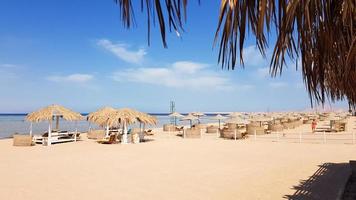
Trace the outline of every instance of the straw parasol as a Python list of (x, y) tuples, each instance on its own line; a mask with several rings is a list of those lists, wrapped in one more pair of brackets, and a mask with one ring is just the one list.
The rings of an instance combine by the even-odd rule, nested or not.
[(128, 125), (136, 122), (141, 120), (141, 122), (145, 121), (146, 123), (149, 121), (148, 118), (144, 118), (148, 116), (145, 116), (140, 112), (133, 109), (127, 108), (124, 108), (116, 110), (113, 112), (109, 113), (107, 120), (108, 127), (109, 126), (117, 126), (122, 125), (123, 129), (123, 133), (124, 133), (122, 142), (123, 144), (127, 144), (127, 127)]
[(117, 109), (115, 109), (111, 107), (104, 107), (96, 111), (91, 113), (87, 116), (87, 120), (90, 122), (94, 123), (102, 127), (106, 126), (106, 136), (108, 136), (109, 132), (109, 127), (107, 123), (108, 116), (110, 113), (115, 111)]
[(192, 112), (191, 114), (194, 116), (196, 116), (199, 123), (200, 123), (200, 117), (204, 116), (206, 115), (202, 112)]
[(75, 121), (82, 120), (83, 116), (79, 113), (73, 111), (62, 106), (53, 104), (53, 105), (48, 106), (28, 114), (26, 117), (26, 120), (31, 122), (30, 133), (31, 136), (32, 134), (32, 124), (33, 122), (37, 123), (43, 121), (47, 121), (49, 122), (48, 133), (48, 145), (51, 145), (52, 122), (54, 116), (55, 117), (56, 117), (57, 122), (56, 123), (56, 129), (58, 129), (59, 119), (59, 117), (69, 121)]
[(197, 120), (198, 118), (198, 117), (191, 115), (193, 114), (188, 114), (188, 115), (182, 118), (181, 120), (189, 120), (190, 121), (190, 125), (192, 128), (192, 122), (193, 120)]
[(174, 117), (175, 121), (174, 119), (175, 123), (174, 125), (176, 126), (177, 124), (176, 125), (176, 120), (177, 118), (181, 118), (185, 116), (177, 112), (174, 112), (170, 114), (169, 117)]
[(248, 120), (240, 118), (241, 117), (235, 117), (231, 118), (225, 121), (226, 123), (241, 124), (248, 124), (249, 122)]
[(225, 118), (228, 118), (221, 115), (221, 114), (217, 114), (216, 116), (212, 117), (212, 119), (217, 120), (218, 120), (219, 124), (219, 128), (220, 130), (221, 120), (227, 119)]

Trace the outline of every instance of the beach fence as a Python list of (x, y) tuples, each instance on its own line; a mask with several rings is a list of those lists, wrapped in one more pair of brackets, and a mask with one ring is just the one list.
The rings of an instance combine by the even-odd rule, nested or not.
[(356, 143), (356, 133), (354, 132), (350, 133), (346, 133), (318, 132), (313, 133), (307, 132), (287, 132), (289, 133), (281, 132), (273, 132), (269, 134), (259, 135), (255, 133), (253, 135), (249, 135), (249, 137), (256, 141), (264, 141), (279, 142), (302, 143), (309, 143), (330, 144), (351, 144), (355, 145)]

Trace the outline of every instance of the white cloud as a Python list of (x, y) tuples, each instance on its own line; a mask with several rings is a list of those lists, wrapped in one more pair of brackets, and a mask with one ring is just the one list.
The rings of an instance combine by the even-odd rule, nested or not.
[(47, 81), (48, 80), (55, 82), (69, 82), (80, 83), (84, 83), (89, 81), (93, 79), (93, 76), (89, 74), (70, 74), (72, 75), (62, 76), (51, 76), (47, 77)]
[(283, 88), (288, 86), (288, 83), (284, 82), (271, 82), (270, 84), (269, 82), (269, 86), (272, 88), (276, 88), (275, 89), (279, 88)]
[(113, 80), (125, 82), (128, 81), (133, 82), (157, 85), (174, 88), (204, 89), (209, 89), (228, 90), (233, 89), (229, 78), (211, 70), (207, 69), (208, 65), (201, 63), (185, 61), (181, 62), (176, 62), (172, 64), (167, 67), (147, 68), (133, 68), (115, 72), (113, 75)]
[(0, 68), (16, 68), (17, 66), (18, 65), (10, 64), (0, 64)]
[(135, 51), (129, 50), (127, 45), (122, 43), (114, 43), (109, 40), (105, 39), (100, 39), (97, 43), (97, 45), (104, 48), (122, 60), (126, 62), (131, 63), (138, 64), (143, 62), (144, 57), (147, 53), (145, 49), (141, 48)]
[(258, 68), (257, 71), (257, 75), (260, 77), (268, 77), (269, 75), (269, 71), (270, 71), (269, 67), (264, 67), (262, 68)]
[[(263, 67), (269, 64), (267, 59), (264, 59), (259, 50), (255, 45), (253, 45), (251, 46), (246, 47), (243, 49), (243, 53), (244, 63), (246, 67)], [(266, 54), (268, 55), (268, 50)]]

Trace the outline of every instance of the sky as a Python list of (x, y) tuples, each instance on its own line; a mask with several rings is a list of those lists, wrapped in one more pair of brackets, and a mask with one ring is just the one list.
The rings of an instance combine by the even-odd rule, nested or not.
[[(256, 47), (254, 37), (248, 37), (244, 49), (245, 67), (232, 70), (222, 70), (218, 62), (218, 47), (212, 47), (218, 18), (219, 1), (201, 1), (200, 5), (192, 0), (188, 6), (187, 22), (184, 26), (185, 30), (179, 38), (175, 32), (167, 34), (168, 48), (163, 48), (158, 25), (151, 31), (151, 46), (147, 45), (147, 27), (145, 15), (140, 13), (140, 9), (135, 9), (136, 25), (129, 30), (124, 28), (120, 20), (120, 11), (112, 0), (93, 0), (89, 1), (73, 0), (50, 1), (46, 0), (0, 0), (0, 113), (10, 113), (29, 112), (49, 104), (60, 104), (80, 112), (90, 112), (104, 106), (129, 107), (148, 112), (169, 112), (170, 100), (175, 101), (177, 112), (200, 111), (210, 112), (243, 111), (269, 111), (304, 110), (310, 108), (310, 101), (303, 82), (300, 69), (296, 70), (295, 61), (289, 59), (281, 77), (271, 78), (269, 74), (269, 59), (275, 38), (273, 34), (269, 37), (270, 47), (267, 51), (267, 59), (263, 58)], [(346, 107), (346, 102), (338, 102), (331, 107)]]

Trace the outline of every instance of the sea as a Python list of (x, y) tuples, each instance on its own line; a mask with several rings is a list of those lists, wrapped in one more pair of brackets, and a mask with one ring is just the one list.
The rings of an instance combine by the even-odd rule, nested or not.
[[(30, 122), (26, 121), (25, 118), (27, 114), (25, 112), (20, 114), (0, 114), (0, 139), (9, 138), (13, 136), (13, 134), (29, 134), (30, 128)], [(76, 122), (77, 123), (60, 119), (59, 126), (59, 130), (73, 131), (77, 130), (81, 132), (85, 132), (88, 131), (89, 127), (96, 129), (101, 129), (94, 124), (92, 124), (85, 120)], [(154, 128), (161, 127), (165, 124), (171, 123), (171, 119), (168, 113), (149, 113), (154, 116), (158, 118), (158, 124), (154, 126), (147, 126), (147, 128)], [(38, 134), (42, 134), (48, 130), (48, 122), (42, 122), (38, 123), (33, 123), (32, 128), (34, 135)], [(216, 122), (211, 119), (212, 116), (215, 116), (215, 114), (206, 114), (206, 116), (200, 117), (200, 123), (211, 123)], [(183, 121), (177, 120), (177, 125), (189, 125), (190, 121)], [(138, 123), (130, 125), (132, 127), (137, 127), (140, 125)], [(82, 113), (83, 117), (87, 115), (87, 113)], [(187, 114), (181, 113), (185, 116)], [(55, 123), (53, 121), (53, 126)]]

